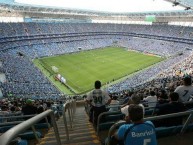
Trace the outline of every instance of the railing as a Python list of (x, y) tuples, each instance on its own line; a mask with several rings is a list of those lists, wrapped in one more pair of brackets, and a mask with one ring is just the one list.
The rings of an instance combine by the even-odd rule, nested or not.
[[(101, 113), (98, 117), (97, 123), (97, 127), (96, 131), (97, 129), (97, 133), (99, 136), (99, 129), (101, 121), (101, 120), (104, 116), (113, 115), (117, 115), (122, 114), (121, 110), (117, 110), (119, 111), (109, 111)], [(144, 107), (145, 109), (145, 114), (147, 110), (148, 112), (150, 110), (151, 111), (152, 110), (151, 116), (152, 114), (153, 116), (154, 110), (157, 108), (153, 107)], [(119, 107), (119, 108), (123, 105), (116, 105), (110, 106), (111, 105), (107, 106), (108, 109), (116, 107), (116, 108)]]
[[(74, 113), (75, 115), (76, 107), (76, 101), (74, 100), (70, 100), (66, 102), (63, 107), (63, 117), (66, 133), (66, 138), (68, 142), (70, 140), (69, 136), (68, 121), (70, 125), (71, 130), (73, 126)], [(66, 112), (68, 112), (69, 119), (67, 122)]]
[(108, 104), (110, 105), (106, 106), (107, 109), (116, 108), (120, 109), (123, 105), (117, 104)]
[[(189, 115), (184, 124), (180, 132), (181, 134), (185, 132), (187, 128), (189, 123), (192, 121), (193, 117), (193, 110), (190, 110), (188, 111), (175, 113), (164, 115), (157, 116), (144, 118), (144, 121), (148, 121), (157, 120), (176, 117), (187, 115)], [(111, 145), (109, 144), (110, 142), (109, 143), (110, 139), (112, 134), (113, 136), (113, 134), (118, 127), (126, 123), (125, 121), (119, 121), (119, 122), (114, 124), (110, 129), (108, 133), (108, 138), (107, 136), (108, 140), (107, 145)]]
[(54, 129), (55, 134), (57, 142), (58, 145), (61, 145), (61, 142), (57, 126), (54, 115), (54, 112), (52, 110), (48, 110), (31, 118), (17, 125), (10, 129), (0, 136), (0, 145), (7, 145), (14, 139), (19, 135), (17, 134), (23, 133), (23, 132), (31, 127), (33, 131), (36, 138), (37, 139), (38, 139), (37, 134), (36, 136), (34, 125), (40, 121), (48, 116), (52, 117), (51, 118), (51, 122)]
[(109, 112), (105, 112), (101, 113), (98, 117), (97, 124), (97, 130), (96, 128), (97, 132), (97, 135), (99, 135), (99, 129), (101, 121), (102, 118), (107, 115), (114, 115), (121, 114), (121, 112), (119, 111), (111, 112), (110, 110)]
[[(22, 119), (29, 117), (30, 118), (36, 116), (34, 115), (26, 115), (16, 116), (12, 116), (9, 114), (7, 115), (3, 115), (1, 116), (0, 114), (0, 120), (1, 118), (0, 125), (0, 126), (13, 125), (14, 125), (24, 122), (22, 121), (26, 121)], [(5, 121), (6, 119), (9, 120), (10, 119), (15, 121)], [(22, 120), (19, 120), (20, 119)]]
[[(23, 115), (21, 111), (20, 113), (13, 113), (2, 115), (0, 115), (0, 126), (5, 125), (15, 125), (21, 123), (26, 120), (28, 120), (24, 118), (30, 118), (35, 116), (38, 114), (28, 115)], [(55, 117), (58, 113), (59, 112), (55, 111), (52, 109), (54, 111), (54, 115)], [(45, 118), (48, 124), (49, 124), (47, 120), (47, 117)]]

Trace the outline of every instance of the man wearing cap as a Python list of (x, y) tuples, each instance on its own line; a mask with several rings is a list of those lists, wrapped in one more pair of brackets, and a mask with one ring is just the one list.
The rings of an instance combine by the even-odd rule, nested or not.
[[(37, 108), (38, 107), (34, 106), (34, 100), (30, 99), (27, 99), (26, 101), (26, 105), (22, 107), (22, 111), (23, 115), (32, 115), (37, 113)], [(25, 118), (27, 119), (31, 118), (29, 117), (30, 118)]]

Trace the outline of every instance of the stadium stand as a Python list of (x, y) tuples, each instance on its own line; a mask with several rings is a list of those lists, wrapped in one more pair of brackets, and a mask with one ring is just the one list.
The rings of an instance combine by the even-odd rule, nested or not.
[[(177, 114), (168, 114), (164, 116), (155, 116), (155, 112), (159, 105), (169, 102), (169, 94), (182, 84), (183, 77), (193, 77), (193, 64), (192, 41), (193, 27), (177, 26), (159, 23), (153, 23), (152, 25), (134, 24), (87, 23), (65, 23), (45, 22), (41, 23), (35, 22), (23, 22), (19, 23), (0, 23), (0, 74), (7, 76), (5, 81), (0, 82), (0, 93), (4, 98), (0, 99), (0, 134), (0, 145), (6, 145), (10, 143), (15, 143), (20, 144), (20, 140), (27, 144), (39, 143), (43, 145), (66, 144), (98, 145), (104, 143), (104, 138), (112, 136), (112, 131), (116, 130), (123, 122), (116, 123), (117, 121), (124, 120), (124, 115), (119, 110), (123, 105), (124, 100), (128, 103), (132, 96), (127, 95), (135, 93), (141, 96), (141, 102), (145, 107), (145, 120), (157, 120), (170, 117), (180, 117), (184, 120), (182, 125), (156, 128), (156, 133), (158, 141), (161, 145), (163, 144), (160, 139), (170, 137), (177, 135), (183, 137), (192, 133), (192, 100), (191, 96), (187, 102), (182, 102), (188, 111), (181, 112)], [(34, 64), (32, 60), (39, 58), (74, 53), (81, 51), (85, 51), (107, 47), (113, 45), (121, 47), (149, 55), (154, 55), (165, 58), (165, 60), (143, 70), (140, 70), (131, 76), (128, 76), (124, 79), (108, 85), (107, 91), (112, 98), (116, 97), (119, 102), (116, 105), (116, 111), (112, 111), (113, 106), (106, 106), (111, 110), (100, 115), (95, 129), (88, 120), (90, 108), (87, 104), (83, 107), (84, 102), (79, 102), (75, 102), (75, 98), (62, 98), (61, 93), (43, 74)], [(4, 1), (0, 7), (0, 13), (3, 8), (12, 9), (20, 7), (18, 11), (23, 8), (33, 12), (34, 6), (20, 5), (10, 0)], [(26, 116), (22, 115), (22, 107), (25, 106), (28, 98), (36, 100), (31, 100), (38, 111), (32, 116)], [(65, 12), (70, 10), (51, 8), (38, 7), (36, 14), (41, 15), (42, 11), (51, 12), (55, 14), (55, 12)], [(156, 102), (149, 102), (157, 105), (152, 107), (142, 100), (150, 95), (151, 90), (155, 92)], [(168, 16), (176, 19), (176, 13), (185, 16), (193, 14), (193, 11), (172, 13)], [(81, 11), (82, 14), (90, 15), (95, 14), (106, 17), (107, 14)], [(193, 144), (190, 136), (186, 141), (186, 145)], [(131, 14), (138, 18), (146, 15), (140, 14)], [(152, 13), (149, 14), (154, 14), (159, 17), (163, 15), (162, 13)], [(171, 145), (170, 140), (167, 145)], [(183, 1), (179, 4), (184, 5)], [(180, 145), (181, 141), (176, 144)], [(27, 117), (27, 121), (23, 118)], [(75, 10), (74, 12), (80, 12)]]
[[(189, 49), (191, 49), (191, 45), (189, 42), (185, 42), (186, 41), (186, 37), (182, 37), (181, 40), (184, 41), (183, 43), (179, 43), (168, 39), (172, 39), (177, 40), (180, 36), (177, 32), (172, 34), (173, 38), (169, 38), (166, 36), (169, 29), (173, 30), (169, 32), (179, 31), (180, 27), (177, 30), (176, 26), (152, 26), (148, 33), (147, 31), (148, 26), (134, 25), (125, 25), (123, 26), (120, 24), (116, 26), (116, 31), (112, 24), (106, 25), (108, 24), (87, 24), (83, 25), (79, 24), (73, 24), (73, 25), (56, 23), (52, 24), (49, 23), (46, 28), (42, 23), (38, 24), (32, 23), (27, 24), (23, 23), (11, 23), (8, 25), (1, 23), (2, 27), (6, 30), (1, 37), (1, 41), (3, 45), (1, 45), (2, 54), (1, 58), (3, 61), (3, 69), (12, 69), (11, 63), (17, 60), (19, 62), (20, 60), (20, 67), (25, 66), (26, 68), (24, 70), (16, 66), (17, 72), (19, 73), (12, 72), (9, 70), (4, 70), (8, 80), (3, 86), (3, 92), (6, 96), (12, 89), (12, 94), (24, 94), (16, 92), (16, 91), (25, 92), (25, 88), (21, 91), (21, 87), (27, 86), (30, 84), (18, 84), (20, 85), (15, 84), (19, 80), (15, 80), (19, 75), (23, 75), (24, 79), (19, 82), (28, 83), (28, 81), (36, 79), (36, 82), (44, 83), (50, 85), (50, 89), (48, 85), (48, 90), (51, 90), (53, 94), (59, 94), (45, 79), (36, 68), (32, 67), (31, 63), (31, 59), (68, 53), (79, 52), (78, 47), (82, 47), (85, 50), (93, 49), (102, 47), (111, 46), (114, 41), (118, 41), (118, 46), (128, 47), (128, 45), (131, 49), (145, 53), (155, 54), (164, 57), (168, 57), (167, 61), (161, 63), (156, 66), (149, 69), (144, 72), (141, 72), (133, 78), (126, 79), (125, 81), (112, 86), (109, 89), (110, 92), (117, 92), (131, 88), (136, 86), (147, 81), (147, 78), (154, 77), (149, 71), (153, 72), (153, 74), (158, 74), (163, 70), (175, 64), (178, 60), (182, 61), (191, 54)], [(157, 36), (153, 32), (162, 29), (159, 40), (157, 40)], [(125, 34), (132, 35), (136, 36), (140, 34), (137, 38), (129, 36), (121, 36)], [(67, 29), (64, 34), (60, 31), (63, 27)], [(36, 26), (37, 28), (34, 30), (38, 29), (39, 33), (33, 30)], [(8, 90), (11, 86), (15, 86), (16, 90), (12, 88)], [(29, 29), (32, 30), (27, 33), (24, 32)], [(76, 29), (76, 33), (73, 33), (72, 29)], [(29, 89), (27, 93), (31, 94), (29, 90), (33, 91), (33, 89)], [(46, 90), (47, 87), (45, 86), (45, 92), (51, 92)], [(9, 75), (8, 73), (16, 73), (13, 75)], [(12, 30), (14, 29), (17, 33), (13, 33)], [(60, 36), (71, 36), (63, 38)], [(177, 55), (180, 53), (184, 54), (181, 56)], [(47, 29), (52, 28), (51, 32)], [(140, 79), (139, 75), (144, 76)], [(147, 39), (150, 37), (149, 34), (151, 35), (151, 39)], [(148, 38), (143, 38), (144, 35)], [(31, 67), (32, 68), (27, 68), (27, 66)], [(122, 29), (125, 32), (121, 32)], [(8, 55), (2, 55), (4, 54), (10, 54)], [(10, 62), (6, 62), (8, 59)], [(40, 86), (39, 88), (44, 88)], [(89, 31), (92, 30), (92, 33)]]

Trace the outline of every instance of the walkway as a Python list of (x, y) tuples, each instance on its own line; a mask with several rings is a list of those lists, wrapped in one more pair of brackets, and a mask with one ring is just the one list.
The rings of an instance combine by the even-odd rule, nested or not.
[[(85, 111), (83, 106), (77, 106), (76, 111), (74, 118), (74, 124), (73, 128), (69, 130), (70, 137), (70, 141), (68, 142), (67, 143), (65, 129), (63, 121), (63, 120), (62, 116), (57, 122), (57, 123), (62, 144), (63, 145), (99, 145), (101, 144), (92, 125), (88, 120), (88, 117)], [(53, 129), (51, 129), (45, 136), (41, 141), (39, 145), (57, 145)]]

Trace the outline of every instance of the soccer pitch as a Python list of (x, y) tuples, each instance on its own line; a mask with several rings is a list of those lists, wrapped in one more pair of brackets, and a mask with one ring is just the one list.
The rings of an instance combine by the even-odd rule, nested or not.
[[(39, 61), (43, 65), (45, 70), (51, 70), (51, 66), (56, 66), (59, 70), (59, 72), (66, 80), (67, 85), (71, 88), (77, 93), (82, 93), (90, 90), (94, 88), (94, 81), (99, 80), (104, 84), (111, 81), (119, 79), (135, 72), (145, 68), (151, 65), (163, 60), (163, 58), (153, 56), (145, 55), (141, 53), (126, 50), (125, 48), (115, 47), (108, 47), (104, 48), (86, 51), (81, 51), (76, 53), (66, 54), (58, 56), (41, 58), (41, 59), (35, 61), (35, 62)], [(55, 85), (59, 85), (54, 80)], [(61, 86), (61, 85), (57, 87), (61, 88)]]

